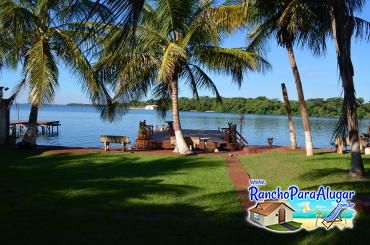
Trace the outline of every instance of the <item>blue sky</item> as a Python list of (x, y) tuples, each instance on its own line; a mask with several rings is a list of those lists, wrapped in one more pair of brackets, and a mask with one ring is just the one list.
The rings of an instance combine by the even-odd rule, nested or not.
[[(254, 98), (260, 96), (265, 96), (269, 98), (282, 99), (280, 83), (285, 82), (291, 99), (297, 99), (297, 95), (293, 76), (291, 70), (286, 50), (277, 46), (274, 41), (270, 41), (266, 58), (272, 64), (272, 70), (264, 74), (252, 73), (246, 74), (244, 80), (242, 87), (239, 89), (237, 85), (231, 83), (231, 77), (210, 74), (217, 86), (221, 95), (225, 97), (241, 97)], [(307, 50), (300, 47), (295, 47), (296, 58), (301, 75), (306, 98), (324, 98), (341, 96), (341, 87), (336, 60), (335, 48), (330, 40), (326, 55), (322, 57), (315, 57)], [(352, 58), (355, 69), (355, 86), (358, 97), (362, 97), (366, 101), (370, 101), (370, 63), (369, 59), (370, 55), (370, 43), (366, 43), (362, 41), (354, 41), (352, 49)], [(60, 65), (60, 76), (59, 78), (60, 86), (56, 93), (55, 104), (78, 103), (88, 103), (88, 98), (83, 93), (77, 79), (72, 76), (67, 69)], [(5, 69), (0, 72), (0, 85), (12, 88), (21, 78), (19, 70), (15, 71)], [(225, 41), (224, 45), (228, 47), (237, 47), (246, 46), (245, 33), (239, 32)], [(180, 96), (191, 97), (191, 93), (185, 86), (180, 89)], [(362, 16), (370, 21), (370, 7), (368, 3)], [(27, 96), (25, 92), (17, 100), (22, 103), (27, 101)], [(211, 95), (208, 91), (201, 91), (200, 95)]]

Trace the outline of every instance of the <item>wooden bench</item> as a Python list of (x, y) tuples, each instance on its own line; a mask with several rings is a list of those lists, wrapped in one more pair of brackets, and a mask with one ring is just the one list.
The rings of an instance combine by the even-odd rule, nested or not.
[(121, 144), (122, 146), (122, 151), (125, 151), (126, 147), (127, 144), (131, 144), (130, 143), (128, 136), (121, 136), (105, 135), (101, 135), (100, 140), (104, 145), (104, 149), (105, 151), (109, 151), (109, 147), (110, 143), (114, 143)]

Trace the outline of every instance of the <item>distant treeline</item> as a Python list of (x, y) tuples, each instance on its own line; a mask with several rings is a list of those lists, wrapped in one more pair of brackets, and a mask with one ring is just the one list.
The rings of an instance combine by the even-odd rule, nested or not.
[[(209, 111), (231, 113), (263, 114), (280, 115), (286, 114), (285, 106), (283, 102), (278, 99), (269, 99), (265, 97), (249, 98), (223, 98), (222, 103), (217, 103), (215, 98), (207, 97), (200, 97), (199, 100), (182, 97), (179, 100), (179, 109), (182, 111), (197, 111), (202, 112)], [(333, 98), (323, 99), (317, 98), (319, 99), (309, 99), (306, 101), (308, 110), (310, 116), (325, 117), (336, 117), (340, 115), (341, 106), (343, 101), (342, 98)], [(370, 102), (365, 103), (363, 98), (358, 99), (360, 106), (358, 110), (358, 114), (360, 118), (370, 118)], [(129, 106), (136, 107), (141, 107), (147, 105), (156, 104), (156, 100), (149, 100), (147, 101), (142, 101), (134, 102)], [(291, 101), (292, 114), (296, 115), (300, 115), (299, 105), (298, 101)]]
[[(199, 100), (181, 97), (183, 98), (179, 98), (179, 109), (182, 111), (197, 111), (201, 112), (210, 111), (230, 113), (264, 114), (279, 115), (283, 115), (287, 113), (283, 102), (277, 99), (269, 99), (265, 97), (249, 98), (222, 98), (222, 104), (216, 102), (216, 98), (204, 97), (200, 97)], [(336, 117), (340, 115), (343, 98), (333, 98), (323, 99), (317, 98), (319, 99), (309, 99), (306, 101), (308, 110), (310, 116), (324, 117)], [(370, 118), (370, 102), (365, 103), (363, 98), (357, 99), (361, 105), (358, 111), (358, 115), (362, 118)], [(299, 105), (298, 101), (291, 101), (292, 114), (299, 115), (300, 113)], [(157, 103), (153, 100), (149, 100), (145, 102), (136, 102), (131, 106), (143, 106)]]

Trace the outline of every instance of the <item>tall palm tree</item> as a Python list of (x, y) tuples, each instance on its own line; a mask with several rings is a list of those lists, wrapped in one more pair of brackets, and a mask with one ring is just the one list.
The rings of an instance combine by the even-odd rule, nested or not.
[(344, 95), (341, 118), (337, 126), (336, 133), (348, 135), (351, 147), (351, 165), (350, 174), (353, 176), (365, 176), (365, 170), (361, 155), (357, 110), (359, 104), (356, 97), (354, 85), (354, 70), (351, 58), (351, 44), (353, 35), (356, 29), (361, 32), (358, 34), (361, 35), (362, 28), (364, 24), (368, 25), (358, 18), (354, 17), (355, 11), (361, 11), (363, 8), (366, 1), (362, 0), (331, 0), (327, 3), (330, 9), (331, 25), (331, 30), (336, 50), (339, 69)]
[(58, 85), (58, 69), (57, 62), (60, 61), (70, 68), (72, 72), (80, 78), (81, 84), (85, 92), (89, 95), (91, 100), (95, 103), (101, 104), (109, 102), (109, 96), (103, 85), (99, 83), (90, 64), (88, 59), (81, 48), (81, 37), (80, 33), (86, 32), (89, 28), (85, 28), (83, 32), (79, 30), (82, 29), (81, 20), (83, 20), (94, 10), (93, 18), (105, 17), (110, 13), (104, 6), (94, 1), (85, 0), (81, 1), (76, 1), (70, 0), (66, 1), (44, 0), (39, 1), (11, 0), (0, 0), (0, 24), (6, 30), (7, 35), (11, 36), (13, 41), (13, 53), (16, 53), (18, 57), (17, 61), (22, 63), (24, 80), (16, 87), (20, 89), (27, 85), (30, 91), (29, 98), (31, 104), (31, 108), (27, 130), (23, 139), (23, 143), (31, 147), (36, 146), (37, 120), (39, 106), (45, 103), (52, 102)]
[(129, 40), (121, 38), (121, 33), (125, 30), (119, 25), (116, 32), (106, 43), (104, 57), (96, 64), (96, 68), (99, 72), (101, 80), (111, 83), (116, 94), (115, 98), (118, 103), (125, 104), (133, 100), (138, 100), (146, 96), (149, 90), (153, 89), (155, 97), (159, 98), (159, 108), (164, 109), (172, 107), (176, 144), (176, 151), (180, 154), (187, 154), (192, 153), (186, 144), (182, 133), (178, 105), (179, 82), (183, 82), (190, 87), (196, 97), (198, 93), (198, 88), (209, 88), (220, 99), (216, 86), (207, 74), (206, 70), (231, 75), (238, 85), (242, 84), (244, 72), (249, 71), (261, 70), (268, 67), (268, 63), (260, 56), (247, 48), (224, 48), (220, 45), (223, 37), (243, 24), (244, 9), (241, 5), (233, 6), (221, 6), (215, 7), (214, 1), (191, 0), (187, 1), (177, 0), (159, 0), (152, 4), (146, 4), (140, 22), (137, 26), (134, 37)]
[(257, 46), (272, 37), (276, 38), (278, 44), (282, 47), (286, 49), (295, 81), (297, 90), (301, 113), (305, 134), (306, 152), (307, 156), (311, 156), (314, 154), (312, 140), (311, 131), (308, 113), (303, 90), (301, 78), (295, 56), (293, 47), (299, 41), (298, 38), (300, 29), (291, 28), (291, 26), (301, 25), (296, 21), (302, 21), (302, 15), (305, 13), (291, 13), (293, 12), (286, 13), (285, 10), (293, 0), (266, 0), (262, 1), (244, 0), (252, 10), (248, 12), (252, 13), (249, 17), (249, 22), (254, 23), (255, 25), (254, 29), (250, 32), (249, 37), (252, 43)]
[(290, 137), (291, 145), (291, 149), (296, 150), (297, 148), (296, 137), (293, 119), (291, 111), (291, 107), (289, 99), (288, 94), (286, 87), (284, 83), (281, 84), (282, 90), (283, 98), (286, 110), (288, 117), (288, 121)]
[(320, 38), (320, 32), (322, 37), (330, 36), (334, 41), (337, 55), (337, 59), (343, 91), (344, 97), (341, 116), (334, 132), (334, 138), (338, 137), (349, 137), (351, 149), (351, 163), (350, 176), (365, 176), (365, 171), (360, 150), (360, 145), (358, 123), (357, 109), (359, 105), (356, 96), (354, 85), (354, 70), (351, 58), (351, 47), (352, 37), (363, 38), (368, 39), (370, 31), (370, 23), (360, 18), (355, 15), (363, 10), (366, 0), (327, 0), (323, 1), (319, 0), (297, 0), (292, 2), (285, 12), (290, 13), (294, 13), (296, 8), (305, 9), (305, 18), (310, 20), (311, 26), (305, 30), (307, 31), (301, 38), (308, 40), (315, 40), (319, 47), (325, 50), (326, 46), (326, 38)]

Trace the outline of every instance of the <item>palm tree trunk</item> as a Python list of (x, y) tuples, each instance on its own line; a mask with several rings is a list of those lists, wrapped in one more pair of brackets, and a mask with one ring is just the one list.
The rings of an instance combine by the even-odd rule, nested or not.
[(291, 144), (291, 149), (295, 150), (296, 149), (297, 149), (296, 137), (294, 125), (291, 112), (291, 108), (287, 91), (286, 87), (284, 83), (281, 84), (282, 88), (282, 91), (286, 109), (288, 116), (288, 120), (290, 136)]
[(193, 153), (189, 148), (185, 141), (184, 137), (182, 133), (181, 125), (180, 120), (178, 106), (178, 76), (176, 75), (171, 82), (172, 109), (173, 113), (174, 128), (176, 140), (176, 146), (174, 152), (175, 152), (182, 155), (188, 155)]
[[(0, 97), (0, 145), (9, 143), (9, 120), (10, 114), (9, 110), (10, 104), (11, 103), (10, 100), (6, 100), (1, 98), (1, 95)], [(0, 92), (1, 94), (1, 90)]]
[(23, 138), (22, 143), (28, 147), (32, 147), (36, 146), (37, 130), (38, 109), (38, 106), (32, 104), (31, 107), (31, 112), (30, 110), (28, 125), (27, 130)]
[(351, 164), (350, 175), (354, 177), (365, 176), (365, 171), (360, 149), (360, 142), (358, 125), (357, 108), (358, 106), (355, 92), (353, 76), (354, 76), (354, 70), (351, 58), (351, 41), (353, 30), (353, 23), (349, 23), (349, 21), (345, 21), (346, 17), (341, 19), (337, 16), (340, 15), (339, 9), (340, 9), (338, 1), (334, 1), (333, 8), (332, 29), (334, 41), (336, 49), (338, 63), (343, 90), (344, 94), (344, 98), (342, 110), (342, 117), (346, 121), (351, 150)]
[(307, 156), (312, 156), (314, 155), (313, 148), (311, 132), (310, 124), (307, 109), (303, 91), (302, 84), (299, 72), (295, 58), (293, 47), (291, 43), (289, 43), (286, 47), (287, 49), (290, 62), (295, 80), (297, 89), (301, 112), (304, 129), (305, 133), (306, 153)]

